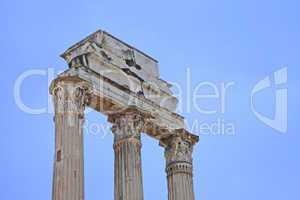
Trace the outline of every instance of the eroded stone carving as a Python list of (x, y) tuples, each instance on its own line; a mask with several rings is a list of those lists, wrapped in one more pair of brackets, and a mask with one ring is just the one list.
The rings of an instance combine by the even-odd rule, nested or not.
[(124, 109), (116, 112), (109, 115), (108, 119), (112, 124), (113, 122), (112, 132), (114, 133), (115, 137), (115, 141), (117, 141), (125, 139), (140, 139), (140, 135), (145, 129), (146, 125), (146, 121), (152, 117), (151, 115), (139, 110), (138, 108), (134, 106), (130, 106), (130, 107)]
[(55, 113), (59, 114), (60, 113), (79, 114), (83, 114), (85, 106), (89, 103), (90, 93), (89, 89), (84, 82), (76, 82), (74, 83), (69, 80), (64, 81), (63, 79), (56, 84), (52, 86), (51, 91), (54, 97), (55, 111)]
[(178, 101), (173, 95), (171, 89), (170, 89), (172, 85), (159, 78), (158, 63), (155, 59), (136, 49), (114, 37), (108, 33), (103, 31), (97, 31), (95, 33), (68, 49), (62, 56), (69, 64), (71, 68), (85, 67), (92, 70), (96, 73), (105, 77), (128, 88), (132, 91), (138, 94), (143, 94), (144, 97), (171, 111), (175, 111)]
[(142, 131), (143, 130), (144, 122), (143, 116), (138, 112), (134, 111), (125, 111), (125, 112), (114, 114), (109, 117), (113, 118), (114, 124), (112, 128), (112, 131), (115, 135), (116, 140), (132, 138), (139, 138)]
[(161, 146), (165, 147), (165, 154), (166, 162), (167, 166), (173, 163), (179, 162), (183, 162), (192, 164), (192, 156), (193, 148), (194, 144), (198, 142), (199, 138), (189, 133), (186, 130), (180, 129), (176, 130), (173, 130), (174, 133), (168, 137), (164, 138), (161, 139), (160, 144)]
[(170, 139), (170, 142), (167, 147), (165, 153), (166, 160), (168, 165), (174, 162), (183, 162), (192, 163), (192, 151), (193, 147), (190, 141), (184, 140), (183, 138), (179, 137), (172, 137), (174, 138)]

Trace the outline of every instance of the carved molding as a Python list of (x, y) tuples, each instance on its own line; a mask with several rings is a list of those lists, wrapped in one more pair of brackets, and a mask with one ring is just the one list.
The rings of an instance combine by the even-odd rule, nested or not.
[(62, 79), (55, 83), (52, 84), (54, 84), (51, 89), (51, 92), (54, 98), (55, 113), (58, 114), (79, 115), (83, 117), (85, 106), (89, 103), (90, 95), (90, 91), (89, 89), (84, 82), (80, 82), (69, 80), (71, 79), (65, 79), (67, 80)]
[(135, 139), (140, 140), (140, 135), (143, 130), (145, 122), (144, 115), (143, 117), (142, 113), (137, 110), (131, 109), (130, 110), (126, 109), (126, 110), (112, 114), (109, 117), (109, 121), (110, 121), (114, 124), (112, 128), (112, 132), (114, 133), (115, 137), (115, 142), (116, 142), (129, 139), (130, 140), (135, 141)]
[(178, 162), (184, 162), (192, 164), (192, 158), (193, 144), (188, 140), (180, 136), (176, 135), (169, 137), (168, 143), (165, 150), (165, 156), (167, 164), (167, 166), (173, 163)]
[(183, 173), (187, 174), (192, 175), (193, 167), (193, 162), (192, 157), (193, 147), (196, 141), (187, 134), (182, 132), (178, 133), (176, 133), (162, 140), (161, 143), (165, 148), (166, 170), (168, 176), (170, 176), (177, 173)]
[(180, 162), (178, 163), (174, 163), (169, 166), (166, 168), (167, 176), (171, 176), (178, 173), (184, 173), (189, 175), (193, 175), (193, 168), (192, 164), (188, 163), (184, 163)]

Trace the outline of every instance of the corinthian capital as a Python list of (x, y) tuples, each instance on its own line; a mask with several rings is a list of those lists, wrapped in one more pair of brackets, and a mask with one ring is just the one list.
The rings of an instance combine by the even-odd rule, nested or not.
[(83, 115), (84, 110), (86, 105), (88, 104), (90, 97), (90, 92), (89, 88), (85, 83), (74, 78), (66, 78), (64, 79), (58, 79), (53, 82), (51, 86), (51, 91), (50, 91), (54, 98), (55, 109), (55, 113), (58, 114), (62, 113), (75, 114)]
[(176, 130), (173, 134), (168, 137), (161, 140), (161, 145), (165, 147), (165, 156), (167, 164), (167, 166), (173, 163), (183, 162), (192, 164), (192, 156), (193, 148), (194, 144), (198, 141), (198, 137), (189, 133), (188, 132), (182, 129), (180, 130)]
[(115, 135), (115, 141), (121, 140), (124, 139), (128, 139), (133, 138), (140, 139), (140, 135), (143, 130), (145, 123), (145, 115), (141, 112), (138, 110), (134, 108), (128, 108), (116, 113), (109, 115), (109, 121), (113, 123), (112, 131)]

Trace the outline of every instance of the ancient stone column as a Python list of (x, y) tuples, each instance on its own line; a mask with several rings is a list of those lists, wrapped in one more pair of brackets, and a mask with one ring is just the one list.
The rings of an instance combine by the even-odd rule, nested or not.
[(53, 181), (53, 189), (52, 200), (84, 200), (84, 187), (83, 142), (83, 132), (82, 127), (84, 120), (84, 110), (87, 99), (87, 88), (77, 80), (72, 78), (67, 78), (65, 79), (58, 79), (53, 82), (51, 88), (51, 92), (54, 98), (55, 114), (54, 120), (55, 122), (55, 155)]
[(165, 148), (166, 168), (168, 187), (168, 200), (195, 200), (194, 194), (193, 183), (193, 167), (192, 156), (193, 146), (196, 141), (193, 141), (193, 139), (185, 135), (175, 134), (166, 139), (161, 143)]
[(114, 137), (114, 150), (115, 154), (114, 171), (114, 200), (143, 200), (143, 191), (141, 153), (141, 134), (144, 124), (144, 120), (143, 116), (139, 111), (135, 110), (129, 109), (113, 115), (109, 116), (109, 121), (114, 123), (112, 130)]

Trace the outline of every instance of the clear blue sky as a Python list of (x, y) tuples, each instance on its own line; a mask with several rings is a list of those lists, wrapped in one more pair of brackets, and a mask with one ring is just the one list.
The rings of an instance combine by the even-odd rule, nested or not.
[[(299, 186), (300, 182), (299, 89), (300, 45), (299, 2), (295, 0), (257, 0), (245, 1), (229, 0), (225, 1), (207, 0), (178, 2), (172, 1), (85, 1), (61, 1), (55, 0), (47, 1), (29, 0), (25, 1), (1, 0), (0, 5), (0, 55), (1, 76), (0, 81), (1, 100), (0, 169), (0, 200), (50, 200), (51, 196), (54, 141), (54, 128), (51, 114), (32, 115), (24, 112), (16, 105), (13, 92), (15, 82), (19, 75), (30, 69), (46, 70), (50, 67), (58, 71), (66, 69), (68, 65), (58, 56), (69, 46), (98, 29), (103, 29), (151, 55), (160, 61), (161, 78), (186, 85), (186, 69), (190, 67), (193, 88), (203, 81), (209, 81), (217, 84), (231, 81), (235, 83), (228, 91), (226, 98), (226, 110), (224, 114), (219, 112), (206, 116), (193, 109), (190, 113), (185, 108), (182, 113), (190, 121), (197, 120), (208, 123), (220, 119), (235, 125), (235, 135), (212, 135), (202, 134), (200, 143), (196, 146), (194, 154), (194, 177), (196, 198), (200, 200), (254, 200), (283, 200), (300, 200)], [(267, 126), (257, 119), (251, 110), (250, 103), (251, 90), (257, 82), (282, 67), (288, 67), (288, 133), (281, 133)], [(85, 200), (113, 199), (113, 163), (112, 134), (105, 137), (85, 133)], [(144, 136), (142, 154), (144, 181), (145, 200), (160, 199), (167, 199), (166, 181), (164, 167), (163, 149), (151, 138)], [(48, 89), (46, 76), (35, 76), (27, 79), (22, 85), (21, 96), (25, 104), (34, 108), (47, 107)], [(274, 88), (270, 88), (256, 97), (257, 110), (269, 116), (274, 115)], [(86, 116), (89, 123), (105, 124), (106, 120), (100, 113), (91, 112)], [(203, 103), (210, 108), (217, 106), (216, 102), (208, 101)], [(184, 97), (183, 101), (187, 102), (188, 98)]]

